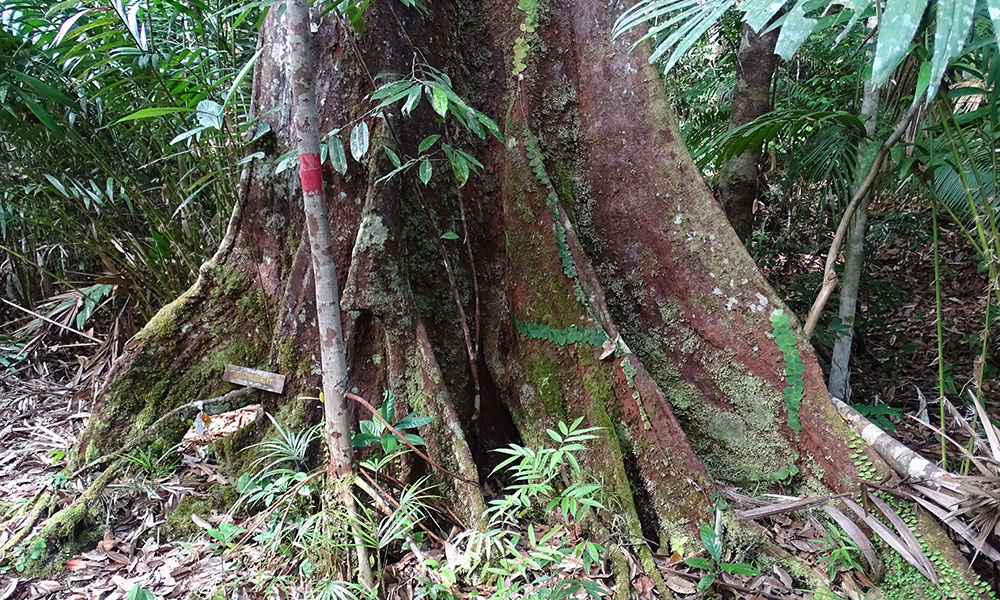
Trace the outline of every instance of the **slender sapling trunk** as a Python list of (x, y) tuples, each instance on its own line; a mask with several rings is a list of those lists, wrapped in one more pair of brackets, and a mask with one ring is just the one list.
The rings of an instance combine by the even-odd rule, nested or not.
[[(352, 521), (356, 520), (357, 511), (352, 493), (353, 465), (353, 449), (351, 444), (352, 412), (346, 402), (347, 369), (336, 267), (327, 206), (324, 195), (314, 77), (308, 0), (289, 0), (286, 11), (289, 59), (293, 97), (293, 126), (296, 134), (304, 212), (310, 243), (315, 292), (317, 324), (319, 333), (324, 403), (325, 433), (329, 453), (328, 490), (336, 492), (327, 497), (340, 497)], [(373, 581), (366, 548), (355, 535), (360, 581), (371, 588)]]
[[(840, 297), (839, 317), (844, 329), (837, 336), (832, 354), (830, 375), (828, 388), (832, 397), (848, 401), (850, 389), (850, 373), (849, 368), (860, 279), (864, 258), (864, 244), (867, 227), (867, 209), (869, 200), (866, 198), (857, 208), (847, 235), (845, 255), (845, 265)], [(878, 91), (869, 81), (865, 83), (861, 112), (862, 118), (866, 118), (865, 127), (868, 140), (873, 138), (876, 127), (878, 103)], [(855, 189), (861, 185), (859, 176)]]

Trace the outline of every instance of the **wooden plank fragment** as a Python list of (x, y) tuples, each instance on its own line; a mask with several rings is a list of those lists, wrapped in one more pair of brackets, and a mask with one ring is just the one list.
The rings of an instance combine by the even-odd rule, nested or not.
[(261, 370), (249, 368), (231, 364), (227, 364), (223, 376), (223, 380), (231, 383), (280, 394), (283, 390), (285, 382), (285, 376), (280, 374), (272, 373)]

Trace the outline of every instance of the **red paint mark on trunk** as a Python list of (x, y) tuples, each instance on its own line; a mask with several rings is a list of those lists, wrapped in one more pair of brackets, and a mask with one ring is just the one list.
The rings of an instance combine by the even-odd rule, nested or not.
[(320, 158), (318, 154), (313, 153), (309, 154), (299, 154), (299, 163), (300, 179), (304, 193), (317, 193), (321, 191), (322, 185), (322, 170)]

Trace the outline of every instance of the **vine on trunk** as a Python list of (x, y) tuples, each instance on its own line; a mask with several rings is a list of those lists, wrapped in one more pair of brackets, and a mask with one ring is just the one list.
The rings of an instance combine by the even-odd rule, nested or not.
[(785, 367), (784, 371), (788, 385), (783, 391), (783, 399), (788, 412), (788, 426), (795, 431), (801, 431), (802, 425), (799, 416), (799, 408), (803, 396), (804, 386), (803, 374), (805, 370), (796, 343), (796, 338), (788, 319), (780, 308), (772, 312), (770, 319), (776, 342), (784, 356)]

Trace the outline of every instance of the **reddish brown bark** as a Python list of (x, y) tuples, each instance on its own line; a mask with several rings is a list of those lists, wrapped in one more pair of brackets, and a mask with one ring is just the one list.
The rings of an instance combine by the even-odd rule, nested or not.
[[(829, 405), (820, 371), (805, 342), (800, 344), (807, 369), (801, 435), (786, 427), (781, 354), (769, 336), (768, 313), (782, 304), (753, 265), (679, 141), (654, 68), (642, 49), (629, 53), (629, 41), (610, 42), (614, 11), (601, 2), (548, 5), (534, 34), (523, 32), (516, 1), (434, 5), (427, 17), (382, 5), (368, 8), (366, 32), (359, 36), (327, 15), (315, 35), (320, 132), (345, 126), (363, 113), (374, 74), (410, 71), (414, 54), (452, 75), (457, 93), (500, 121), (505, 140), (484, 142), (451, 128), (446, 135), (481, 159), (487, 168), (461, 189), (439, 175), (427, 189), (410, 177), (375, 183), (390, 168), (377, 157), (339, 177), (328, 165), (323, 176), (338, 274), (346, 283), (342, 302), (351, 390), (372, 401), (391, 388), (401, 411), (411, 408), (437, 419), (422, 432), (432, 459), (464, 478), (484, 480), (494, 460), (489, 450), (512, 441), (545, 444), (544, 428), (580, 417), (604, 430), (588, 460), (623, 507), (630, 531), (666, 545), (674, 534), (691, 533), (705, 517), (715, 479), (740, 484), (763, 483), (798, 455), (803, 480), (839, 489), (854, 474), (842, 438), (845, 429)], [(261, 160), (247, 171), (231, 247), (224, 249), (179, 313), (173, 346), (182, 355), (163, 376), (171, 390), (211, 352), (204, 313), (230, 324), (224, 339), (250, 339), (252, 366), (286, 373), (290, 390), (284, 397), (263, 398), (268, 409), (288, 415), (296, 404), (302, 419), (315, 418), (315, 401), (292, 402), (297, 392), (315, 396), (318, 346), (309, 259), (294, 180)], [(264, 25), (254, 84), (254, 109), (275, 132), (262, 148), (272, 160), (292, 146), (282, 29), (272, 13)], [(390, 144), (400, 155), (413, 155), (422, 136), (442, 131), (426, 103), (404, 122), (391, 113), (383, 124), (372, 123), (374, 144)], [(148, 330), (107, 397), (114, 398), (163, 361), (158, 330)], [(559, 343), (545, 334), (528, 334), (524, 323), (552, 332), (576, 326), (619, 343), (615, 355), (587, 343)], [(443, 477), (439, 481), (464, 518), (473, 519), (484, 506), (480, 489)], [(253, 291), (264, 297), (270, 326), (250, 328), (238, 301)], [(526, 71), (512, 76), (514, 37), (525, 36), (530, 50)], [(459, 218), (459, 196), (465, 208), (469, 241), (439, 239)], [(482, 332), (471, 362), (455, 296), (463, 304), (469, 330)], [(149, 412), (162, 414), (180, 399), (180, 392), (167, 391)], [(442, 249), (452, 269), (454, 289), (441, 261)]]

